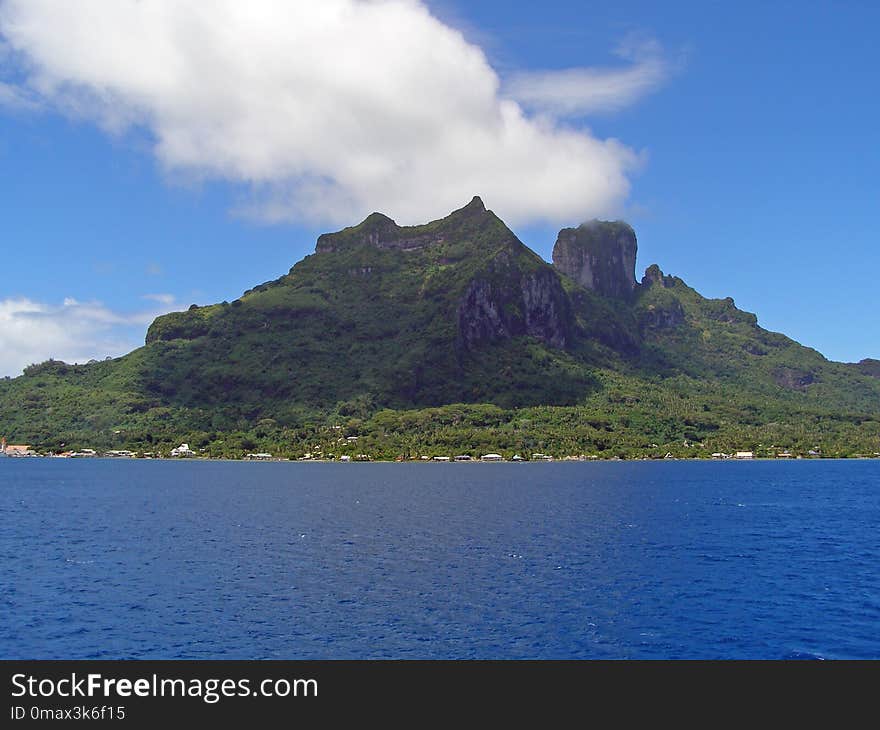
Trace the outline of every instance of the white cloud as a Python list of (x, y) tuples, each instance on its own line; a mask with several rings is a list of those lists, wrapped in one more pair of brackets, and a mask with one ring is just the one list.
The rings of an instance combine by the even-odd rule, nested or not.
[(158, 294), (149, 294), (143, 295), (143, 299), (155, 301), (165, 306), (171, 306), (175, 301), (174, 295), (165, 293)]
[(67, 297), (60, 306), (24, 298), (9, 298), (0, 300), (0, 375), (17, 376), (27, 365), (51, 358), (73, 363), (122, 355), (143, 344), (144, 327), (156, 317), (173, 309), (175, 300), (162, 297), (158, 305), (148, 310), (127, 314), (116, 312), (97, 302), (82, 302)]
[(656, 41), (631, 38), (617, 48), (617, 55), (631, 64), (627, 67), (602, 69), (588, 68), (574, 68), (552, 71), (532, 71), (520, 73), (512, 77), (506, 87), (507, 92), (527, 107), (559, 116), (585, 115), (597, 112), (616, 110), (629, 105), (656, 89), (666, 80), (673, 69)]
[[(0, 33), (14, 54), (24, 93), (33, 94), (69, 114), (92, 120), (113, 133), (143, 127), (155, 138), (155, 154), (167, 172), (248, 184), (249, 193), (239, 212), (273, 221), (305, 219), (327, 223), (349, 223), (373, 210), (383, 210), (403, 222), (420, 222), (443, 214), (479, 194), (504, 218), (514, 223), (541, 221), (570, 223), (619, 211), (630, 190), (629, 176), (640, 163), (640, 155), (618, 141), (598, 139), (587, 130), (563, 125), (540, 113), (532, 115), (502, 93), (500, 79), (480, 48), (433, 16), (418, 0), (113, 0), (0, 0)], [(588, 107), (616, 106), (636, 96), (644, 86), (633, 73), (596, 74)], [(643, 76), (652, 66), (649, 58), (635, 64)], [(555, 96), (542, 105), (561, 106)]]

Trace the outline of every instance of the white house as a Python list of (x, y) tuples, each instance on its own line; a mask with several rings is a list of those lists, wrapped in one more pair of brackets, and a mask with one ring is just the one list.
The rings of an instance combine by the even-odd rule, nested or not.
[(191, 449), (187, 443), (183, 443), (179, 447), (172, 449), (170, 453), (172, 457), (190, 457), (195, 456), (195, 452)]

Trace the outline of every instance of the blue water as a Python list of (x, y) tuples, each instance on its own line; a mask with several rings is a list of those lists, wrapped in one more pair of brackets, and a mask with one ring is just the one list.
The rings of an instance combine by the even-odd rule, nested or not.
[(0, 461), (0, 658), (880, 658), (880, 462), (824, 461), (731, 463), (343, 464), (26, 460)]

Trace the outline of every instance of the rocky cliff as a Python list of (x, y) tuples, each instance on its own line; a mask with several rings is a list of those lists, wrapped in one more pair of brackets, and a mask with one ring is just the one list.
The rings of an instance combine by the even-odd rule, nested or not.
[(522, 271), (507, 254), (496, 258), (486, 270), (470, 281), (458, 307), (459, 344), (470, 350), (483, 342), (525, 335), (532, 336), (552, 348), (564, 348), (568, 342), (571, 316), (568, 300), (557, 276), (548, 266), (526, 272)]
[(635, 270), (637, 243), (635, 232), (628, 224), (619, 221), (613, 222), (593, 220), (576, 228), (567, 228), (560, 231), (552, 255), (553, 265), (582, 286), (604, 296), (625, 299), (632, 294), (636, 287)]

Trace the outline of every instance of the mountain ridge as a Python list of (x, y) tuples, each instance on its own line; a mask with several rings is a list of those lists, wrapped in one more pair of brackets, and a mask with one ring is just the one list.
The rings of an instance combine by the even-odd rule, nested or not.
[[(844, 433), (862, 451), (873, 447), (880, 410), (880, 370), (871, 359), (856, 365), (836, 363), (782, 335), (761, 329), (755, 315), (739, 310), (732, 299), (709, 299), (654, 264), (636, 281), (636, 233), (627, 223), (594, 221), (560, 231), (550, 264), (525, 245), (476, 197), (444, 218), (419, 226), (399, 226), (385, 214), (373, 213), (357, 225), (318, 237), (315, 250), (282, 276), (248, 290), (237, 300), (162, 315), (149, 326), (143, 347), (111, 362), (80, 366), (50, 362), (28, 368), (22, 377), (0, 383), (0, 429), (16, 439), (52, 445), (88, 440), (142, 445), (195, 433), (208, 446), (229, 441), (222, 434), (271, 432), (275, 450), (300, 443), (289, 432), (307, 425), (354, 418), (372, 422), (380, 413), (449, 408), (457, 404), (499, 408), (509, 414), (498, 423), (511, 430), (521, 409), (550, 408), (563, 422), (589, 406), (591, 423), (615, 423), (613, 429), (586, 442), (630, 452), (637, 444), (659, 443), (660, 436), (646, 437), (663, 421), (665, 429), (701, 443), (728, 431), (756, 433), (771, 428), (820, 441), (823, 429), (814, 425), (826, 418), (840, 450)], [(648, 393), (670, 400), (696, 414), (678, 420), (649, 405)], [(528, 439), (541, 441), (541, 429), (529, 418)], [(551, 442), (567, 442), (568, 435), (559, 432)]]

